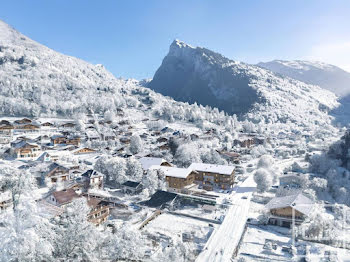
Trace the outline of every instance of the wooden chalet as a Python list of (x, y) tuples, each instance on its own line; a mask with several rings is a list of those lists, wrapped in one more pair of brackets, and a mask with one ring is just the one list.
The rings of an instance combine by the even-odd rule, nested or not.
[(162, 151), (167, 150), (171, 149), (170, 148), (168, 144), (169, 143), (164, 143), (160, 145), (159, 144), (158, 149)]
[(48, 166), (48, 171), (46, 171), (43, 175), (43, 179), (49, 179), (51, 183), (55, 183), (61, 181), (67, 181), (71, 179), (70, 176), (70, 172), (69, 174), (70, 169), (57, 163), (53, 163)]
[(32, 123), (28, 123), (26, 124), (16, 125), (14, 126), (16, 131), (23, 132), (29, 132), (27, 133), (34, 132), (38, 132), (40, 130), (40, 126)]
[(196, 175), (197, 175), (197, 172), (187, 168), (181, 168), (162, 166), (152, 166), (150, 169), (156, 170), (160, 170), (164, 173), (167, 185), (169, 191), (176, 192), (180, 192), (184, 191), (185, 187), (190, 186), (188, 185), (194, 184)]
[[(110, 212), (110, 206), (109, 202), (96, 198), (87, 196), (85, 196), (87, 201), (87, 205), (91, 208), (87, 218), (89, 222), (93, 223), (95, 225), (99, 225), (108, 220)], [(69, 204), (76, 199), (80, 198), (81, 196), (77, 194), (73, 188), (71, 188), (53, 192), (45, 199), (48, 203), (58, 207), (63, 207)], [(59, 215), (63, 215), (62, 211)]]
[(130, 181), (126, 181), (126, 182), (122, 184), (122, 188), (123, 192), (129, 194), (133, 194), (140, 193), (142, 190), (142, 184), (140, 182)]
[(79, 148), (73, 151), (73, 154), (76, 155), (87, 154), (94, 153), (98, 152), (96, 150), (89, 148), (85, 147), (83, 148)]
[(256, 144), (256, 142), (255, 135), (248, 135), (246, 134), (239, 137), (239, 138), (234, 140), (233, 143), (236, 147), (238, 145), (243, 148), (249, 148), (254, 145)]
[(226, 190), (231, 188), (234, 184), (235, 172), (235, 168), (231, 166), (199, 163), (192, 163), (189, 168), (190, 169), (196, 171), (197, 173), (195, 176), (195, 183), (199, 184), (203, 189), (208, 190), (218, 189), (222, 189)]
[(87, 202), (88, 206), (92, 209), (88, 215), (88, 221), (92, 223), (97, 226), (107, 221), (110, 214), (110, 206), (109, 202), (99, 199), (87, 196)]
[(271, 224), (284, 227), (291, 227), (293, 222), (293, 218), (296, 225), (301, 224), (304, 220), (312, 211), (314, 207), (314, 202), (310, 199), (301, 193), (282, 197), (276, 197), (271, 200), (265, 207), (268, 211), (269, 215), (268, 223)]
[(59, 207), (66, 205), (70, 203), (75, 199), (79, 198), (80, 197), (71, 187), (70, 189), (66, 189), (59, 191), (55, 191), (50, 194), (46, 199), (49, 203)]
[(25, 140), (19, 140), (21, 141), (16, 141), (12, 143), (11, 144), (10, 154), (12, 157), (19, 158), (35, 158), (39, 156), (41, 148), (40, 147), (40, 146), (34, 143), (31, 143)]
[(32, 123), (32, 120), (28, 118), (22, 118), (24, 119), (16, 120), (13, 122), (17, 125), (29, 124)]
[(5, 123), (9, 121), (4, 122), (2, 121), (1, 121), (0, 124), (0, 135), (5, 134), (11, 134), (14, 128), (15, 127), (11, 124), (9, 123)]
[(239, 164), (240, 162), (240, 154), (235, 152), (222, 151), (218, 151), (217, 149), (217, 151), (223, 158), (236, 164)]
[(164, 137), (161, 137), (156, 140), (158, 143), (167, 143), (168, 141), (168, 139)]
[(63, 135), (55, 135), (51, 137), (51, 143), (54, 145), (61, 144), (72, 145), (79, 146), (81, 142), (81, 141), (80, 137), (76, 136), (67, 137)]
[(103, 174), (100, 173), (95, 170), (89, 169), (91, 170), (88, 170), (81, 175), (81, 177), (84, 183), (84, 187), (87, 189), (91, 188), (102, 189), (103, 189)]
[(63, 124), (59, 127), (64, 128), (73, 128), (77, 125), (76, 124), (72, 122), (68, 122)]
[(50, 122), (45, 122), (40, 125), (43, 127), (55, 127), (53, 126), (55, 125)]
[(118, 140), (122, 143), (125, 144), (130, 144), (130, 138), (126, 137), (122, 137)]

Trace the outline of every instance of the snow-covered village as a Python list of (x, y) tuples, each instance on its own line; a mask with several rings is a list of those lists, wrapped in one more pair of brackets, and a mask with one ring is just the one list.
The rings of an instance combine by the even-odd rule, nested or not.
[[(19, 14), (40, 13), (39, 2), (32, 7), (18, 0), (5, 4), (0, 16), (0, 43), (0, 261), (157, 261), (216, 262), (285, 261), (350, 261), (350, 72), (342, 69), (341, 62), (316, 61), (312, 59), (275, 60), (268, 62), (242, 62), (206, 48), (191, 43), (195, 36), (178, 33), (164, 46), (150, 78), (126, 78), (101, 63), (84, 62), (97, 60), (74, 58), (74, 51), (55, 52), (73, 44), (63, 40), (51, 50), (50, 38), (41, 42), (38, 30), (31, 33), (29, 23), (41, 23), (40, 16), (29, 18), (28, 26), (23, 24), (24, 19), (16, 15), (19, 3), (23, 8)], [(230, 9), (234, 4), (207, 3), (202, 5), (215, 13), (214, 21), (221, 15), (231, 17)], [(106, 14), (113, 10), (126, 11), (117, 21), (133, 10), (134, 6), (120, 3), (110, 3), (103, 9)], [(177, 9), (184, 4), (180, 1), (169, 14), (192, 20)], [(327, 14), (333, 11), (326, 2), (320, 1), (319, 9)], [(337, 3), (337, 7), (347, 16), (350, 6)], [(87, 0), (85, 8), (95, 10), (98, 4)], [(48, 12), (57, 15), (63, 6), (50, 3), (56, 7)], [(77, 4), (66, 14), (69, 21), (71, 12), (81, 7)], [(87, 10), (81, 17), (82, 21), (90, 20)], [(306, 8), (315, 8), (315, 1), (310, 1)], [(60, 23), (53, 15), (48, 23)], [(102, 11), (98, 24), (105, 24)], [(60, 30), (46, 34), (66, 34)], [(176, 40), (178, 35), (191, 41)], [(147, 16), (139, 19), (144, 22), (151, 18)], [(145, 25), (131, 25), (147, 29)], [(285, 57), (276, 52), (275, 57)]]

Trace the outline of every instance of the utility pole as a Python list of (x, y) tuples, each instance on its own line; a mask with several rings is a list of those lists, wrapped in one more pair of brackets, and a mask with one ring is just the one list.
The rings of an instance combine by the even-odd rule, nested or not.
[(296, 204), (293, 204), (292, 207), (292, 247), (296, 246), (295, 245), (295, 212), (294, 205)]

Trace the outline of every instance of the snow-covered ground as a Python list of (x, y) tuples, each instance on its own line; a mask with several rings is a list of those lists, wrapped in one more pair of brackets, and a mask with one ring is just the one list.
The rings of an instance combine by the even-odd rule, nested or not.
[[(282, 247), (286, 247), (291, 246), (292, 242), (288, 229), (271, 226), (261, 226), (249, 225), (246, 232), (237, 256), (237, 259), (243, 257), (247, 262), (264, 261), (291, 261), (296, 258), (286, 251), (282, 250)], [(297, 254), (297, 259), (308, 258), (311, 262), (325, 261), (325, 251), (335, 252), (337, 255), (338, 261), (350, 261), (350, 250), (337, 248), (326, 245), (303, 241), (296, 242)], [(268, 242), (276, 243), (276, 249), (270, 249), (264, 245)], [(310, 250), (310, 254), (306, 255), (305, 252), (306, 248)]]
[(234, 253), (240, 240), (245, 227), (250, 204), (252, 194), (255, 190), (256, 186), (252, 176), (251, 176), (233, 190), (230, 197), (231, 205), (228, 210), (225, 218), (221, 226), (217, 229), (214, 232), (206, 244), (204, 250), (201, 252), (196, 261), (200, 262), (223, 261), (230, 261), (230, 260)]

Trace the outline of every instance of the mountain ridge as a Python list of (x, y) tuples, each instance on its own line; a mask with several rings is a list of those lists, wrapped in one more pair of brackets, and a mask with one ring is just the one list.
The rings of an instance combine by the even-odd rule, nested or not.
[(262, 119), (266, 122), (273, 121), (288, 121), (303, 122), (303, 109), (309, 113), (313, 110), (320, 115), (319, 119), (325, 118), (323, 111), (329, 111), (338, 105), (334, 94), (317, 86), (309, 85), (291, 78), (281, 76), (263, 68), (231, 60), (219, 54), (204, 48), (191, 46), (176, 39), (170, 46), (169, 52), (164, 58), (153, 79), (148, 83), (148, 87), (164, 95), (170, 96), (177, 100), (192, 103), (196, 102), (203, 105), (213, 106), (225, 111), (230, 114), (236, 114), (252, 120)]
[(350, 73), (336, 66), (322, 62), (316, 61), (294, 60), (290, 61), (284, 60), (274, 60), (269, 62), (261, 62), (257, 64), (259, 66), (280, 74), (290, 77), (308, 84), (317, 85), (325, 89), (333, 92), (341, 98), (350, 95)]

